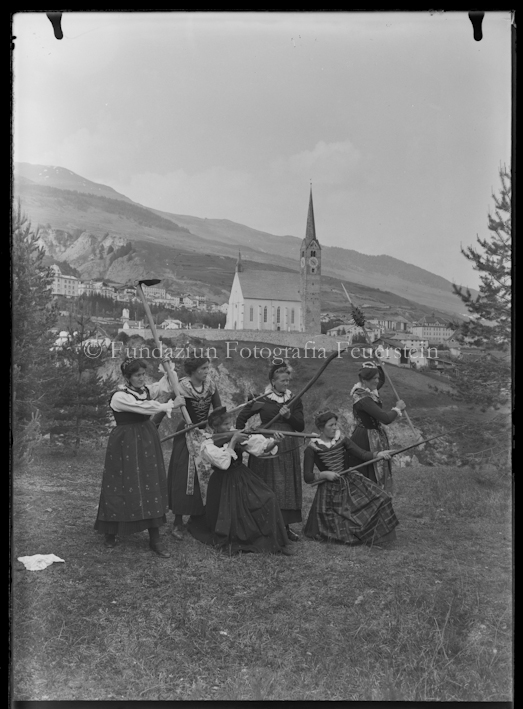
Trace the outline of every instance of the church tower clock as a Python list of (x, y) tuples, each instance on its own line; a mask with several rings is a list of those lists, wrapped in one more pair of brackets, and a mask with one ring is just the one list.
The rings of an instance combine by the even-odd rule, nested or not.
[(312, 193), (312, 186), (311, 188), (305, 238), (303, 239), (300, 249), (300, 273), (301, 279), (300, 283), (301, 301), (301, 330), (313, 334), (321, 334), (321, 325), (320, 321), (321, 311), (320, 295), (321, 287), (321, 247), (316, 237)]

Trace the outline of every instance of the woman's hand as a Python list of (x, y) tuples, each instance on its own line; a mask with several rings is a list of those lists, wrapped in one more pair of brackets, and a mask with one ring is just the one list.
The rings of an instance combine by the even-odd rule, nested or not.
[(283, 433), (279, 431), (275, 431), (272, 435), (273, 438), (278, 441), (283, 439), (285, 437)]
[(290, 408), (285, 405), (284, 405), (280, 408), (279, 413), (283, 418), (287, 419), (290, 417), (291, 413)]
[(231, 439), (229, 444), (231, 448), (234, 448), (237, 443), (243, 443), (247, 441), (249, 437), (249, 435), (244, 433), (240, 431), (236, 431), (238, 432), (235, 432)]
[(404, 410), (406, 407), (406, 405), (404, 401), (402, 400), (398, 400), (400, 401), (397, 401), (394, 408), (396, 408), (400, 410)]
[(337, 473), (330, 471), (323, 471), (321, 474), (321, 478), (328, 481), (336, 481), (340, 479), (340, 475)]
[(375, 456), (378, 458), (388, 460), (391, 458), (391, 454), (395, 451), (391, 450), (384, 450), (386, 451), (381, 451)]
[(172, 400), (173, 408), (178, 408), (185, 405), (185, 398), (182, 396), (177, 396)]
[(168, 402), (161, 404), (162, 408), (161, 410), (165, 412), (167, 412), (166, 413), (169, 419), (171, 417), (171, 413), (175, 403), (173, 400), (169, 400)]

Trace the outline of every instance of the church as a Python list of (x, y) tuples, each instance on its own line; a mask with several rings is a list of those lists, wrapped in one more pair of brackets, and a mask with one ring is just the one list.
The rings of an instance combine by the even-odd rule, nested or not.
[(312, 195), (311, 187), (305, 237), (301, 243), (299, 257), (300, 273), (251, 269), (243, 263), (239, 254), (229, 300), (225, 329), (234, 330), (276, 330), (300, 332), (320, 333), (321, 248), (316, 236)]

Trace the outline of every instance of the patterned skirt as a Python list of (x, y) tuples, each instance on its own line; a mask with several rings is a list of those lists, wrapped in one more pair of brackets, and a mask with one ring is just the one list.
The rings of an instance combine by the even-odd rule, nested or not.
[[(167, 482), (168, 486), (168, 501), (169, 507), (175, 515), (189, 515), (198, 516), (204, 514), (204, 506), (199, 486), (198, 476), (194, 470), (194, 485), (192, 494), (187, 494), (187, 487), (190, 458), (185, 435), (181, 435), (174, 439), (168, 470)], [(185, 422), (181, 421), (177, 429), (178, 432), (186, 427)]]
[(315, 539), (341, 542), (352, 546), (364, 544), (373, 545), (390, 541), (395, 538), (395, 528), (398, 524), (390, 496), (364, 476), (356, 473), (343, 476), (341, 481), (321, 483), (318, 487), (304, 530), (304, 535)]
[(145, 422), (116, 426), (110, 433), (106, 454), (98, 512), (94, 528), (100, 532), (110, 534), (127, 534), (162, 525), (166, 520), (165, 516), (167, 509), (167, 489), (165, 468), (161, 446), (157, 430), (150, 420)]
[[(374, 429), (368, 429), (358, 423), (350, 439), (362, 449), (375, 453), (390, 449), (390, 446), (387, 434), (384, 428)], [(393, 488), (391, 465), (390, 461), (385, 460), (381, 460), (363, 467), (359, 468), (359, 472), (376, 484), (392, 496)], [(361, 463), (361, 460), (349, 455), (349, 468)]]
[[(266, 485), (274, 492), (284, 520), (286, 525), (293, 523), (301, 522), (302, 518), (301, 512), (302, 502), (302, 474), (299, 447), (299, 439), (292, 437), (284, 437), (278, 444), (277, 454), (260, 460), (254, 455), (249, 455), (248, 467), (261, 478)], [(283, 431), (294, 431), (289, 424), (283, 422), (275, 422), (270, 428)]]

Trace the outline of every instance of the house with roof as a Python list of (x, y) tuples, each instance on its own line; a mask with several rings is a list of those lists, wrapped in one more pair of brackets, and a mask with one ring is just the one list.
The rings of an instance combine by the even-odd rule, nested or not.
[(423, 339), (427, 339), (431, 343), (438, 344), (442, 344), (447, 340), (452, 337), (455, 331), (453, 328), (449, 328), (447, 324), (439, 318), (435, 317), (433, 312), (431, 317), (424, 316), (422, 319), (412, 325), (411, 333), (417, 335)]
[(161, 327), (164, 329), (181, 329), (184, 327), (184, 323), (181, 321), (177, 319), (167, 319), (161, 324), (160, 328)]
[(63, 295), (68, 298), (79, 296), (79, 290), (80, 280), (74, 276), (62, 274), (60, 267), (54, 264), (50, 267), (53, 273), (53, 282), (51, 288), (52, 295)]
[(305, 238), (301, 242), (299, 258), (300, 272), (290, 272), (262, 270), (251, 268), (243, 263), (239, 253), (229, 300), (225, 328), (231, 330), (280, 330), (284, 331), (320, 333), (321, 248), (316, 236), (312, 196), (312, 189), (310, 195)]
[(228, 305), (225, 329), (236, 330), (235, 329), (300, 331), (301, 315), (300, 275), (296, 273), (289, 273), (244, 269), (240, 254), (236, 266), (236, 270)]
[(428, 342), (415, 337), (409, 333), (404, 336), (398, 333), (390, 335), (386, 334), (382, 336), (372, 344), (377, 344), (376, 354), (380, 360), (386, 363), (401, 367), (408, 367), (416, 369), (426, 369), (430, 363), (430, 353), (428, 349)]
[(401, 315), (386, 315), (388, 316), (371, 318), (367, 322), (383, 330), (393, 330), (399, 332), (409, 332), (411, 328), (412, 323)]

